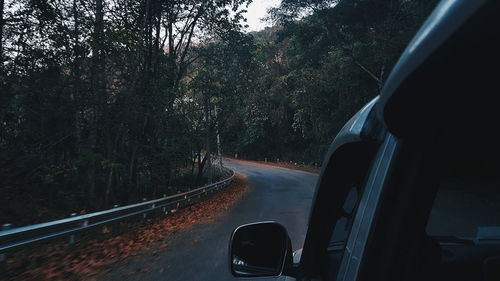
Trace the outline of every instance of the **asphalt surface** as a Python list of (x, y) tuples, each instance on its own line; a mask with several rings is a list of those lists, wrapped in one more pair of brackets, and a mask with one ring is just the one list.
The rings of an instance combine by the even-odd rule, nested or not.
[(228, 264), (228, 247), (230, 234), (234, 228), (242, 224), (260, 221), (276, 221), (285, 226), (288, 231), (294, 250), (302, 248), (306, 232), (308, 218), (315, 186), (318, 176), (312, 173), (243, 161), (226, 160), (224, 164), (236, 171), (247, 176), (250, 187), (249, 191), (228, 214), (221, 217), (214, 222), (197, 224), (188, 230), (176, 233), (168, 238), (168, 246), (157, 253), (147, 252), (142, 255), (116, 263), (109, 272), (99, 277), (98, 280), (134, 281), (139, 280), (158, 280), (181, 281), (212, 280), (236, 280), (230, 274)]

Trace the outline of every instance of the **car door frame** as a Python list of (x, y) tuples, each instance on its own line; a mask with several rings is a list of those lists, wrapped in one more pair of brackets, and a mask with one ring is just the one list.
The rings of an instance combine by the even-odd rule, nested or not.
[(346, 245), (340, 269), (336, 280), (348, 281), (357, 280), (360, 270), (361, 263), (371, 232), (373, 228), (382, 193), (394, 164), (399, 146), (398, 141), (393, 135), (386, 133), (383, 143), (381, 144), (371, 167), (366, 185), (364, 189)]
[[(341, 210), (344, 203), (343, 198), (343, 191), (335, 186), (339, 177), (338, 172), (343, 165), (357, 165), (352, 158), (350, 163), (338, 159), (343, 159), (341, 155), (346, 147), (358, 144), (365, 144), (373, 147), (377, 147), (373, 153), (375, 155), (379, 152), (380, 145), (386, 137), (385, 131), (376, 117), (374, 109), (378, 100), (378, 96), (362, 108), (343, 128), (332, 143), (325, 159), (316, 188), (310, 216), (308, 228), (298, 270), (299, 275), (298, 279), (304, 279), (320, 277), (324, 272), (326, 264), (328, 243), (337, 219), (341, 217)], [(373, 155), (369, 155), (368, 162), (363, 163), (368, 171), (372, 165)]]

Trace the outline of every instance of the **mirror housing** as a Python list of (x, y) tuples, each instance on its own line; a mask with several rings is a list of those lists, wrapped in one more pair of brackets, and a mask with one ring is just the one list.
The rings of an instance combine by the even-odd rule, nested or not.
[(292, 250), (290, 239), (286, 230), (283, 226), (275, 222), (259, 222), (240, 226), (233, 231), (229, 247), (229, 262), (232, 275), (236, 277), (267, 277), (285, 275), (294, 276)]

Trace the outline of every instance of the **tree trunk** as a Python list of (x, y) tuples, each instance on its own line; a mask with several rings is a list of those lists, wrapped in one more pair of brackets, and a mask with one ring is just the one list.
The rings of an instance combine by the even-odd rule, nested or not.
[[(220, 137), (219, 126), (217, 126), (216, 133), (216, 134), (217, 154), (219, 159), (219, 164), (222, 168), (222, 154), (221, 141)], [(215, 119), (217, 123), (219, 119), (217, 117), (217, 106), (215, 106), (214, 110), (215, 118)]]
[(104, 30), (103, 7), (103, 0), (95, 0), (96, 5), (93, 38), (92, 50), (93, 54), (92, 61), (92, 86), (93, 94), (97, 96), (97, 101), (102, 101), (104, 97), (105, 85), (104, 73), (105, 69), (105, 61), (103, 44)]
[(144, 62), (143, 69), (147, 74), (151, 74), (152, 49), (152, 7), (151, 1), (153, 0), (146, 0), (145, 5), (145, 18), (144, 23), (145, 23), (143, 31), (143, 37), (145, 49), (144, 58), (143, 56)]
[(107, 126), (105, 132), (105, 136), (107, 151), (107, 159), (110, 163), (109, 169), (108, 179), (105, 191), (104, 201), (103, 208), (111, 205), (110, 195), (114, 192), (113, 188), (116, 181), (115, 178), (116, 170), (114, 165), (116, 161), (115, 156), (118, 150), (118, 145), (122, 136), (122, 129), (124, 126), (123, 122), (117, 127), (116, 134), (113, 140), (111, 138), (111, 127)]
[(4, 20), (4, 0), (0, 0), (0, 73), (2, 72), (3, 66), (3, 38)]
[(109, 206), (110, 200), (110, 195), (112, 190), (113, 182), (114, 168), (110, 167), (108, 175), (107, 185), (105, 191), (104, 199), (102, 208), (106, 208)]
[[(133, 189), (134, 193), (137, 197), (138, 196), (137, 175), (137, 158), (139, 150), (139, 146), (136, 144), (134, 144), (131, 155), (129, 165), (129, 173), (128, 186)], [(131, 190), (128, 192), (131, 193)]]
[(74, 59), (72, 66), (72, 70), (73, 90), (71, 96), (72, 100), (75, 105), (74, 119), (75, 143), (78, 148), (81, 143), (81, 124), (84, 123), (82, 114), (81, 113), (82, 106), (80, 97), (79, 92), (81, 84), (80, 82), (81, 76), (81, 70), (82, 58), (80, 50), (79, 33), (79, 26), (78, 9), (77, 0), (73, 0), (73, 6), (72, 8), (74, 24), (73, 37)]
[[(97, 143), (97, 129), (99, 116), (96, 105), (100, 105), (105, 99), (104, 94), (105, 90), (104, 75), (104, 67), (103, 32), (104, 28), (103, 11), (103, 0), (95, 0), (95, 17), (92, 47), (92, 63), (91, 84), (93, 97), (92, 98), (91, 112), (90, 129), (90, 133), (89, 142), (91, 151), (95, 154)], [(95, 195), (95, 185), (96, 181), (95, 177), (96, 173), (96, 168), (95, 161), (93, 161), (89, 169), (88, 178), (89, 176), (89, 188), (91, 197)]]
[(198, 155), (198, 170), (197, 179), (196, 181), (198, 184), (201, 183), (204, 171), (204, 168), (207, 162), (207, 160), (208, 154), (204, 154), (206, 155), (204, 156), (202, 161), (201, 159), (201, 150)]
[[(88, 193), (90, 198), (94, 198), (95, 196), (96, 178), (96, 162), (92, 157), (91, 159), (90, 166), (89, 166), (87, 175), (88, 177)], [(90, 115), (90, 126), (89, 145), (91, 152), (94, 153), (96, 149), (97, 139), (97, 129), (96, 127), (97, 123), (95, 119), (96, 119), (96, 114), (95, 110), (91, 110)]]
[(211, 147), (210, 140), (211, 134), (210, 113), (210, 98), (208, 94), (204, 94), (204, 104), (205, 102), (204, 110), (206, 125), (206, 140), (205, 138), (206, 146), (205, 144), (206, 151), (206, 155), (208, 178), (208, 183), (212, 183), (212, 173), (211, 152)]
[(192, 162), (191, 165), (191, 177), (194, 177), (194, 172), (195, 164), (197, 157), (197, 155), (193, 156), (195, 157), (191, 157)]
[(155, 51), (153, 65), (153, 76), (156, 77), (158, 73), (159, 67), (159, 62), (160, 56), (164, 50), (160, 50), (161, 25), (162, 8), (163, 8), (162, 2), (157, 1), (156, 3), (156, 7), (155, 38), (154, 47)]

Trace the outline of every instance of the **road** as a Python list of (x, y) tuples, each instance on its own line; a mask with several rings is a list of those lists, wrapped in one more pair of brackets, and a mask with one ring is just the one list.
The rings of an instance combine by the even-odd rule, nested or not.
[[(108, 273), (99, 277), (98, 280), (132, 281), (145, 280), (191, 281), (202, 280), (236, 280), (230, 274), (228, 266), (228, 255), (227, 250), (231, 231), (236, 227), (242, 224), (259, 221), (273, 220), (282, 224), (287, 228), (294, 250), (301, 248), (305, 237), (308, 218), (315, 186), (318, 177), (316, 174), (244, 161), (225, 160), (225, 164), (236, 171), (247, 176), (250, 187), (249, 191), (228, 214), (214, 222), (198, 224), (188, 230), (177, 233), (169, 237), (168, 246), (156, 254), (146, 254), (116, 263)], [(128, 272), (137, 272), (132, 275)]]

